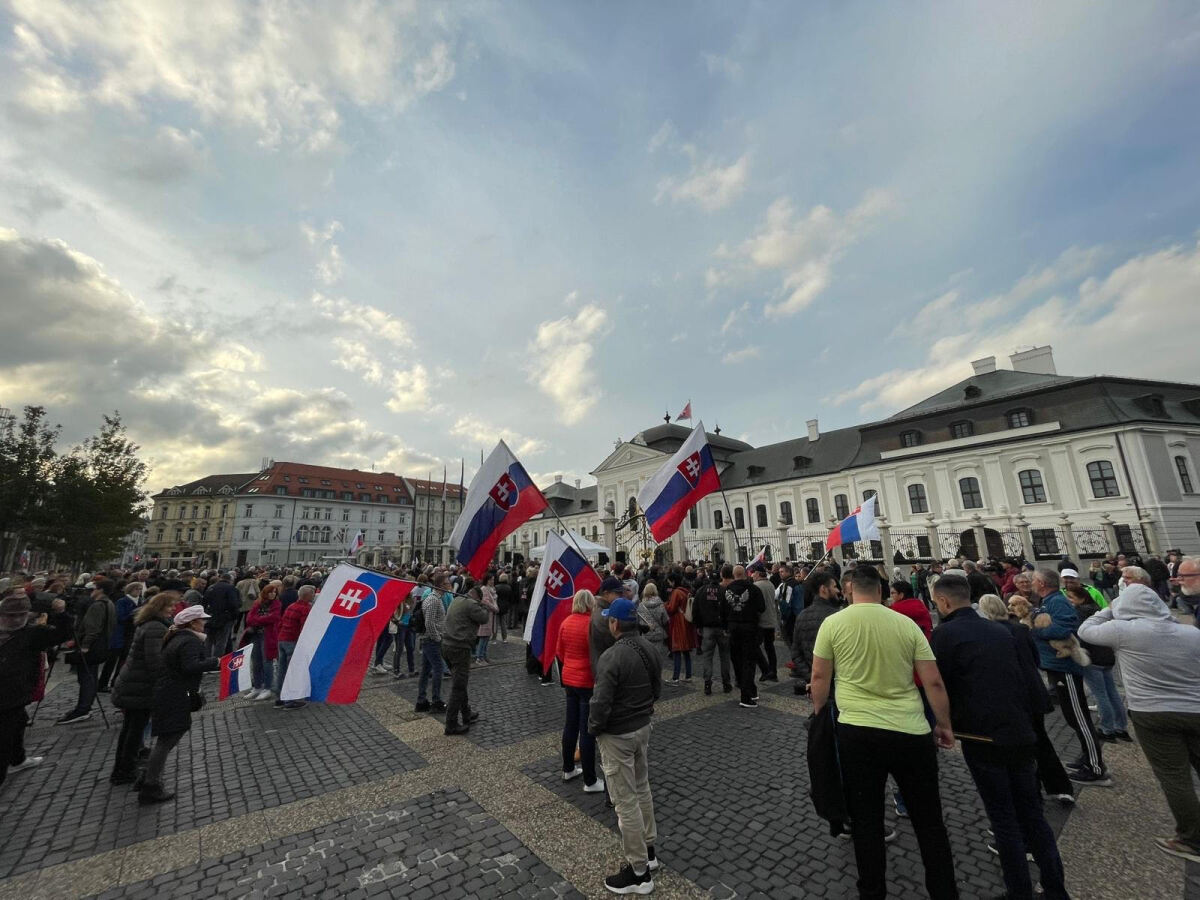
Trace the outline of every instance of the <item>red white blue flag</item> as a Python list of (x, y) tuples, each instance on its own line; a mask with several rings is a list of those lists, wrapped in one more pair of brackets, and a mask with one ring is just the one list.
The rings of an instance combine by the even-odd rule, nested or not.
[(530, 612), (527, 619), (524, 637), (532, 652), (542, 663), (543, 673), (548, 672), (556, 654), (558, 635), (562, 623), (570, 613), (575, 594), (580, 590), (599, 591), (602, 580), (577, 549), (567, 544), (559, 534), (551, 532), (544, 548), (544, 556), (530, 603)]
[(456, 559), (476, 578), (481, 578), (501, 542), (521, 525), (549, 506), (545, 498), (504, 442), (500, 441), (475, 475), (468, 489), (462, 512), (449, 539), (449, 543), (457, 548)]
[(254, 648), (254, 643), (244, 646), (220, 658), (219, 679), (219, 692), (218, 699), (222, 700), (251, 688), (251, 684)]
[(306, 699), (331, 703), (353, 703), (357, 698), (377, 639), (401, 600), (413, 589), (414, 583), (363, 569), (349, 564), (340, 564), (329, 575), (317, 596), (296, 644), (281, 690), (280, 699), (284, 701)]
[(833, 529), (825, 542), (826, 549), (830, 550), (843, 544), (869, 540), (881, 540), (875, 517), (876, 496), (872, 496)]
[(365, 542), (363, 530), (358, 530), (350, 539), (347, 545), (347, 556), (354, 556), (361, 550)]
[(678, 529), (685, 515), (700, 499), (712, 492), (720, 489), (720, 481), (701, 420), (680, 448), (662, 468), (649, 479), (639, 492), (637, 499), (646, 516), (648, 526), (655, 540), (660, 543), (671, 537)]

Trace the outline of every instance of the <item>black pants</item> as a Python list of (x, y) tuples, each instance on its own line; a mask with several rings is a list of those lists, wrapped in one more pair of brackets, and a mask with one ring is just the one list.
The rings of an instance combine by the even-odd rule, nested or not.
[(840, 723), (837, 727), (838, 746), (847, 809), (850, 817), (858, 874), (859, 897), (870, 900), (886, 897), (886, 857), (884, 837), (885, 788), (888, 776), (892, 776), (903, 795), (918, 843), (924, 868), (926, 888), (931, 900), (946, 900), (958, 897), (951, 851), (943, 818), (938, 781), (937, 751), (931, 734), (917, 735)]
[(1057, 693), (1061, 710), (1068, 724), (1075, 732), (1081, 746), (1081, 760), (1093, 773), (1098, 775), (1104, 772), (1101, 746), (1091, 720), (1081, 675), (1052, 671), (1046, 672)]
[(1024, 753), (1017, 751), (1003, 757), (963, 741), (963, 754), (983, 803), (993, 830), (1008, 897), (1018, 900), (1033, 900), (1033, 888), (1025, 853), (1032, 853), (1039, 868), (1041, 882), (1046, 900), (1069, 900), (1064, 881), (1063, 866), (1053, 833), (1044, 816), (1032, 747)]
[(759, 662), (763, 676), (777, 677), (778, 664), (775, 643), (775, 628), (760, 628), (762, 647)]
[(108, 691), (112, 680), (118, 673), (128, 655), (128, 646), (115, 650), (111, 650), (100, 671), (98, 682), (98, 691)]
[(760, 642), (759, 629), (754, 625), (735, 625), (730, 628), (730, 649), (735, 675), (741, 693), (741, 702), (750, 703), (757, 693), (755, 674), (759, 658)]
[(117, 743), (116, 752), (112, 773), (112, 777), (121, 777), (135, 774), (136, 769), (137, 754), (142, 745), (142, 737), (146, 726), (149, 722), (151, 714), (149, 709), (128, 709), (123, 711), (123, 722)]
[(4, 782), (9, 767), (24, 762), (26, 754), (24, 748), (24, 733), (28, 722), (23, 705), (0, 711), (0, 785)]
[(79, 689), (77, 703), (73, 713), (80, 715), (90, 712), (96, 696), (98, 684), (98, 678), (102, 663), (100, 661), (79, 663), (75, 668)]
[(454, 725), (461, 715), (462, 724), (468, 724), (470, 709), (467, 690), (472, 656), (472, 648), (446, 647), (443, 643), (442, 654), (451, 671), (451, 688), (447, 703), (446, 720), (446, 727)]
[(1037, 738), (1036, 756), (1037, 776), (1044, 791), (1051, 795), (1074, 795), (1074, 788), (1052, 742), (1046, 733), (1043, 714), (1034, 715), (1033, 725)]

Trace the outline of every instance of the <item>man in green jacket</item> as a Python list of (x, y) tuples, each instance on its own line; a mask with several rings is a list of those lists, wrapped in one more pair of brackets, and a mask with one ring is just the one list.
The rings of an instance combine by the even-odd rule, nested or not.
[(1062, 588), (1064, 592), (1069, 588), (1080, 584), (1088, 593), (1100, 609), (1108, 608), (1108, 599), (1094, 586), (1082, 583), (1078, 571), (1070, 568), (1064, 568), (1059, 573)]
[(444, 633), (442, 640), (442, 655), (451, 670), (451, 689), (447, 707), (445, 730), (446, 735), (467, 734), (471, 723), (478, 719), (478, 714), (470, 709), (467, 691), (472, 651), (477, 641), (478, 627), (488, 621), (489, 612), (482, 604), (478, 588), (472, 588), (467, 596), (455, 594), (446, 613)]

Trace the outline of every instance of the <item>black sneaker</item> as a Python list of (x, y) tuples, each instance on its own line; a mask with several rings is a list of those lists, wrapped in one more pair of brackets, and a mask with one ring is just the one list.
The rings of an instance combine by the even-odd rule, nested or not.
[(647, 845), (648, 867), (650, 871), (656, 870), (661, 866), (656, 856), (654, 845)]
[(467, 724), (471, 724), (475, 722), (480, 718), (480, 713), (473, 711), (469, 711), (465, 717), (465, 721)]
[(1134, 740), (1132, 736), (1126, 731), (1118, 731), (1113, 734), (1119, 741), (1132, 743)]
[(161, 785), (146, 785), (139, 790), (138, 801), (140, 805), (148, 805), (170, 801), (174, 798), (175, 794), (165, 791)]
[(446, 703), (442, 701), (434, 701), (430, 707), (430, 711), (436, 713), (441, 713), (446, 711), (447, 707)]
[(469, 732), (469, 725), (456, 723), (445, 726), (444, 734), (448, 736), (459, 735), (465, 734)]
[[(999, 851), (994, 843), (988, 842), (987, 847), (988, 851), (995, 855), (999, 856)], [(1025, 855), (1028, 862), (1033, 862), (1034, 858), (1033, 854), (1027, 851)]]
[(739, 702), (739, 706), (743, 708), (752, 709), (758, 708), (758, 703), (754, 700), (747, 702), (743, 701)]
[(649, 869), (640, 876), (635, 874), (631, 866), (626, 864), (618, 873), (605, 879), (605, 886), (608, 891), (617, 894), (639, 894), (643, 895), (650, 894), (654, 889), (652, 877)]
[(704, 695), (712, 695), (712, 685), (711, 681), (706, 681), (704, 684)]
[(1097, 736), (1100, 741), (1107, 743), (1116, 743), (1118, 739), (1115, 733), (1098, 732)]
[(420, 700), (415, 704), (414, 711), (417, 712), (428, 712), (431, 708), (431, 703), (427, 700)]
[(1089, 770), (1078, 770), (1070, 773), (1069, 777), (1071, 781), (1085, 785), (1105, 787), (1111, 787), (1113, 783), (1111, 778), (1106, 771), (1097, 774)]
[(733, 688), (732, 684), (728, 683), (723, 683), (723, 692), (728, 693), (732, 692)]
[(283, 709), (290, 711), (300, 709), (307, 705), (308, 700), (292, 700), (294, 701), (289, 701), (284, 704)]
[(93, 716), (91, 712), (85, 712), (81, 713), (72, 711), (55, 720), (55, 725), (70, 724), (81, 722), (89, 719)]

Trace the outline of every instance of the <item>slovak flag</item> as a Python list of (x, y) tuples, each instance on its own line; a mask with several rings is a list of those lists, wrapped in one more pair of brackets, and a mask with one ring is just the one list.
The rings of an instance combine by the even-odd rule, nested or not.
[(364, 546), (365, 540), (363, 531), (359, 529), (350, 540), (347, 546), (347, 556), (354, 556)]
[(219, 662), (219, 692), (218, 699), (223, 700), (251, 688), (254, 644), (250, 643), (222, 657)]
[(399, 603), (414, 588), (414, 582), (386, 576), (348, 564), (340, 564), (329, 574), (316, 598), (297, 641), (280, 693), (282, 701), (306, 699), (331, 703), (353, 703), (357, 698), (377, 640)]
[(676, 422), (683, 420), (691, 421), (692, 417), (692, 413), (690, 399), (683, 409), (675, 418)]
[(846, 543), (868, 540), (881, 540), (875, 517), (876, 496), (872, 496), (837, 525), (829, 534), (824, 546), (829, 550)]
[(764, 545), (763, 547), (755, 557), (746, 564), (747, 571), (751, 567), (759, 563), (763, 563), (765, 566), (766, 560), (766, 551), (767, 545)]
[(640, 490), (637, 500), (646, 516), (647, 523), (655, 540), (660, 543), (671, 537), (678, 529), (688, 510), (707, 494), (720, 489), (720, 481), (701, 420), (680, 448), (662, 468), (652, 476)]
[(502, 439), (476, 473), (468, 489), (463, 509), (449, 538), (449, 543), (457, 548), (456, 558), (474, 578), (481, 578), (500, 543), (523, 523), (548, 507), (547, 501)]
[(551, 532), (545, 546), (543, 559), (530, 605), (530, 613), (527, 619), (524, 637), (534, 655), (541, 661), (544, 673), (548, 672), (556, 654), (558, 634), (562, 623), (570, 613), (575, 594), (580, 590), (599, 591), (602, 580), (577, 549), (567, 544), (559, 534)]

